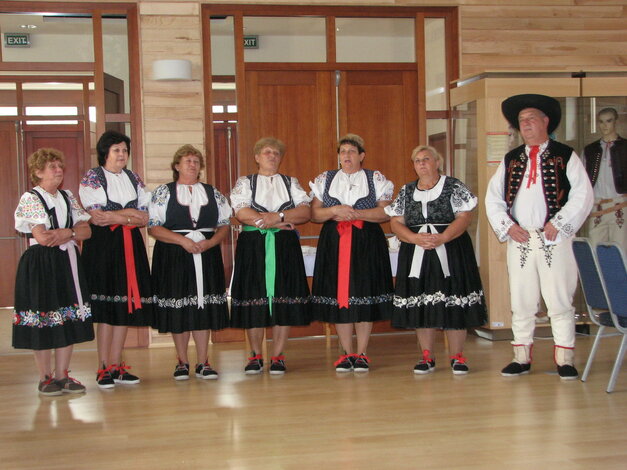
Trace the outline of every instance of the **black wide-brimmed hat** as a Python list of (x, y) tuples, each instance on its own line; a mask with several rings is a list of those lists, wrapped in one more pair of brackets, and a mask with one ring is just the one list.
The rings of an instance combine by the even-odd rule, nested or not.
[(519, 130), (518, 116), (521, 111), (528, 108), (534, 108), (540, 110), (549, 118), (549, 122), (547, 130), (549, 135), (558, 127), (561, 117), (561, 107), (558, 101), (554, 98), (548, 96), (537, 94), (520, 94), (508, 98), (502, 102), (502, 113), (514, 129)]

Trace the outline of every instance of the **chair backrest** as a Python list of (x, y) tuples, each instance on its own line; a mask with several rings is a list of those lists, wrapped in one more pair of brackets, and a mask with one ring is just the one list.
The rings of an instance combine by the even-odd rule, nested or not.
[(609, 308), (605, 293), (603, 289), (596, 258), (592, 249), (589, 239), (576, 237), (573, 241), (573, 251), (577, 264), (586, 303), (589, 309), (608, 310)]
[(597, 257), (599, 264), (600, 271), (603, 281), (611, 312), (619, 317), (627, 318), (627, 272), (624, 255), (620, 246), (615, 243), (601, 243), (597, 245)]

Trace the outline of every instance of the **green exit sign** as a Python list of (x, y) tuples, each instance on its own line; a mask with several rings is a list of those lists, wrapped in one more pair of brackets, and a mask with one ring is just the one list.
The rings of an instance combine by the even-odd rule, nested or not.
[(30, 35), (26, 33), (4, 33), (4, 41), (5, 47), (30, 47)]
[(245, 35), (244, 38), (244, 49), (258, 49), (259, 47), (259, 42), (258, 35)]

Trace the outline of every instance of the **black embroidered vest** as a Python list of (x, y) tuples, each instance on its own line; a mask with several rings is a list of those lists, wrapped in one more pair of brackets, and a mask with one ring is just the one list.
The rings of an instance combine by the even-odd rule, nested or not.
[[(567, 165), (573, 151), (571, 147), (550, 139), (547, 147), (541, 155), (541, 180), (547, 212), (545, 223), (549, 221), (567, 202), (569, 193), (571, 187), (566, 174)], [(525, 153), (525, 144), (507, 153), (504, 158), (505, 176), (504, 195), (510, 217), (513, 204), (523, 179), (528, 158)]]
[[(107, 183), (105, 175), (105, 170), (101, 167), (96, 167), (94, 170), (103, 189), (104, 189), (107, 199), (107, 204), (101, 209), (105, 211), (120, 210), (130, 208), (137, 209), (138, 200), (137, 196), (134, 200), (129, 201), (123, 208), (121, 204), (110, 200), (107, 189)], [(139, 185), (139, 181), (136, 179), (134, 173), (124, 167), (123, 171), (126, 173), (134, 187), (137, 194)]]
[(218, 208), (214, 194), (214, 190), (212, 186), (204, 183), (202, 185), (208, 197), (208, 203), (201, 208), (195, 225), (192, 219), (189, 206), (182, 205), (178, 202), (177, 193), (176, 182), (172, 182), (167, 184), (170, 194), (170, 196), (166, 210), (166, 219), (162, 227), (172, 230), (193, 230), (197, 228), (216, 228), (218, 220)]
[[(627, 193), (627, 140), (619, 136), (610, 148), (610, 160), (615, 188), (618, 193), (623, 194)], [(588, 175), (593, 186), (596, 184), (603, 152), (599, 139), (584, 148), (585, 165)]]
[[(368, 194), (354, 203), (353, 208), (358, 210), (369, 209), (377, 207), (376, 194), (373, 177), (374, 171), (366, 169), (363, 169), (366, 175), (368, 187)], [(329, 190), (331, 183), (339, 170), (331, 170), (327, 172), (323, 197), (323, 207), (329, 207), (339, 205), (342, 203), (337, 199), (329, 195)]]
[(451, 202), (451, 197), (455, 188), (456, 178), (441, 176), (441, 178), (446, 178), (440, 196), (436, 199), (427, 203), (427, 219), (424, 218), (422, 208), (422, 202), (413, 200), (413, 195), (417, 185), (417, 181), (409, 183), (405, 186), (405, 211), (404, 216), (406, 226), (416, 233), (420, 229), (418, 226), (429, 223), (432, 224), (449, 224), (455, 220), (455, 216)]
[[(257, 188), (258, 174), (253, 174), (247, 176), (250, 182), (252, 193), (252, 197), (251, 208), (259, 212), (271, 212), (267, 209), (256, 202), (256, 194)], [(282, 204), (277, 211), (278, 212), (284, 211), (290, 209), (295, 208), (291, 192), (291, 178), (283, 174), (279, 174), (279, 175), (286, 187), (289, 196), (289, 200)]]

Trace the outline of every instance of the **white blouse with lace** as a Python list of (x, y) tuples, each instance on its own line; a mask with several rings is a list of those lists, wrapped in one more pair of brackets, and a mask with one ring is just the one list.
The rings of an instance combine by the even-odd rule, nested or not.
[[(51, 224), (44, 207), (38, 197), (30, 192), (26, 192), (21, 197), (14, 214), (15, 220), (15, 230), (24, 233), (32, 233), (32, 228), (38, 225), (44, 225), (46, 230), (51, 229)], [(65, 200), (58, 190), (54, 196), (37, 185), (34, 190), (41, 194), (49, 208), (55, 208), (56, 217), (60, 228), (64, 228), (67, 221), (67, 206)], [(90, 219), (90, 215), (81, 207), (70, 190), (65, 191), (69, 198), (73, 221), (76, 224), (81, 221), (86, 221)]]
[(138, 197), (137, 209), (142, 210), (146, 210), (151, 196), (150, 192), (145, 191), (144, 184), (137, 174), (139, 184), (136, 192), (135, 188), (127, 174), (123, 171), (116, 173), (109, 171), (103, 168), (107, 184), (107, 193), (104, 189), (99, 183), (96, 178), (90, 177), (91, 169), (81, 183), (79, 190), (79, 195), (82, 203), (86, 210), (102, 209), (107, 203), (107, 194), (110, 200), (121, 205), (123, 208), (129, 202)]
[[(255, 202), (260, 206), (264, 207), (271, 212), (275, 212), (279, 210), (282, 205), (290, 200), (290, 194), (280, 175), (276, 174), (271, 176), (258, 175)], [(232, 207), (235, 213), (243, 208), (250, 208), (252, 204), (252, 190), (249, 178), (245, 176), (238, 178), (231, 192), (230, 198)], [(303, 189), (296, 178), (290, 176), (291, 184), (290, 191), (295, 207), (303, 205), (309, 205), (311, 199)]]
[[(348, 174), (341, 170), (337, 172), (335, 176), (330, 184), (329, 191), (330, 196), (340, 201), (341, 204), (352, 206), (360, 199), (368, 195), (369, 189), (365, 171), (363, 169), (351, 174)], [(378, 171), (374, 171), (373, 176), (373, 180), (375, 188), (375, 197), (377, 201), (388, 201), (393, 199), (394, 184), (391, 181), (387, 180), (383, 174)], [(314, 179), (314, 181), (309, 183), (311, 190), (310, 195), (322, 201), (328, 172), (325, 171)]]

